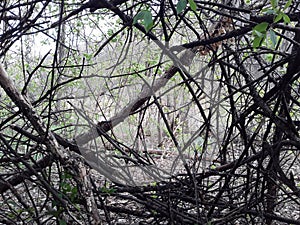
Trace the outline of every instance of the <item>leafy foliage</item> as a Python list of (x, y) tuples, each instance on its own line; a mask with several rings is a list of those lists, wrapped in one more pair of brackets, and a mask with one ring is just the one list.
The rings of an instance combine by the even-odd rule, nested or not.
[(177, 15), (178, 14), (179, 14), (186, 8), (187, 4), (187, 0), (179, 0), (176, 6)]
[(264, 40), (265, 40), (269, 24), (267, 22), (263, 22), (257, 25), (253, 28), (253, 34), (254, 38), (253, 43), (253, 48), (255, 48), (260, 47)]
[[(177, 15), (178, 14), (180, 14), (187, 6), (187, 0), (179, 0), (176, 6)], [(197, 9), (197, 5), (194, 0), (188, 0), (188, 2), (190, 6), (191, 10), (192, 9), (195, 13)]]
[(136, 24), (139, 20), (143, 20), (143, 24), (147, 32), (153, 27), (153, 21), (151, 12), (147, 10), (142, 10), (144, 11), (141, 11), (134, 17), (133, 24)]
[[(260, 47), (266, 38), (268, 32), (272, 45), (273, 49), (276, 45), (277, 41), (277, 36), (272, 27), (266, 22), (262, 22), (254, 27), (253, 30), (253, 34), (254, 38), (252, 47), (255, 48)], [(278, 23), (282, 21), (287, 25), (290, 24), (291, 21), (289, 17), (284, 11), (289, 8), (292, 3), (292, 0), (288, 0), (282, 10), (278, 3), (278, 0), (270, 0), (271, 6), (271, 8), (264, 8), (261, 12), (267, 15), (274, 15), (274, 18), (273, 23)]]

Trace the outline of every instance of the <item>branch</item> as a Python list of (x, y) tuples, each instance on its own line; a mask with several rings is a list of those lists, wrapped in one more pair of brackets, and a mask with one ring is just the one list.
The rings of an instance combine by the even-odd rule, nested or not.
[(124, 3), (128, 1), (129, 0), (114, 0), (110, 1), (110, 5), (109, 3), (108, 5), (106, 1), (100, 0), (90, 0), (79, 8), (77, 9), (76, 9), (66, 16), (60, 20), (56, 22), (51, 25), (51, 28), (53, 28), (65, 21), (78, 14), (86, 9), (90, 9), (91, 12), (93, 12), (97, 10), (98, 9), (102, 9), (107, 8), (111, 5), (116, 6)]
[(4, 181), (0, 180), (0, 192), (1, 194), (5, 192), (10, 189), (11, 186), (15, 186), (18, 185), (24, 181), (27, 177), (32, 177), (30, 176), (34, 175), (34, 171), (40, 171), (42, 169), (47, 167), (51, 165), (53, 161), (53, 157), (51, 155), (47, 155), (36, 163), (37, 164), (32, 165), (32, 168), (35, 170), (29, 170), (29, 169), (22, 171), (22, 173), (15, 175), (12, 177)]
[(27, 97), (21, 94), (14, 85), (10, 78), (8, 76), (1, 63), (0, 66), (0, 85), (4, 90), (6, 93), (15, 104), (20, 110), (23, 114), (30, 122), (39, 135), (44, 141), (44, 143), (49, 151), (58, 156), (62, 156), (62, 154), (59, 149), (59, 146), (52, 133), (47, 131), (46, 127), (43, 124), (42, 120), (34, 110), (33, 107)]

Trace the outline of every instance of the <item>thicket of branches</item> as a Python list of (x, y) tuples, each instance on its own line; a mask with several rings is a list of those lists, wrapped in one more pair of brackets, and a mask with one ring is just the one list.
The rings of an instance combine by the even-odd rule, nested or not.
[(78, 2), (70, 1), (9, 1), (0, 2), (0, 20), (1, 24), (0, 49), (1, 64), (0, 71), (1, 96), (0, 107), (0, 223), (5, 224), (278, 224), (300, 224), (300, 179), (299, 94), (300, 22), (299, 1), (239, 1), (183, 1), (134, 1), (122, 0)]

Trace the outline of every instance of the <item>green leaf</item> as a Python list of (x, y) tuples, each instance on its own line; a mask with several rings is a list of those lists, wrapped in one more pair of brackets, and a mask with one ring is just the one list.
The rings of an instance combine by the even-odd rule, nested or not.
[(267, 29), (269, 24), (267, 22), (263, 22), (261, 23), (256, 25), (253, 29), (254, 30), (259, 32), (262, 33), (266, 32)]
[(191, 9), (196, 12), (197, 6), (194, 0), (188, 0), (189, 4)]
[(262, 11), (261, 12), (267, 15), (270, 15), (275, 14), (275, 10), (271, 9), (262, 9)]
[(256, 37), (264, 37), (264, 34), (258, 31), (254, 30), (253, 31), (253, 35)]
[(255, 37), (253, 41), (252, 46), (253, 48), (257, 48), (260, 47), (264, 38), (262, 37)]
[(187, 5), (187, 1), (185, 0), (180, 0), (177, 4), (176, 8), (177, 14), (179, 14), (185, 9)]
[(285, 5), (283, 10), (285, 10), (289, 7), (291, 6), (293, 0), (288, 0), (288, 1)]
[(271, 0), (271, 4), (273, 9), (277, 7), (278, 5), (278, 0)]
[(144, 25), (147, 32), (153, 27), (153, 22), (152, 15), (150, 11), (145, 11), (144, 18)]
[(272, 43), (272, 46), (275, 47), (277, 43), (277, 36), (273, 29), (270, 29), (269, 31), (270, 39)]
[(140, 20), (144, 18), (145, 11), (140, 11), (134, 18), (133, 20), (133, 24), (135, 24), (139, 21), (137, 20)]
[(210, 169), (212, 169), (212, 170), (216, 169), (216, 165), (212, 164), (211, 166), (210, 164)]
[(143, 24), (147, 32), (153, 27), (153, 21), (151, 12), (147, 10), (142, 10), (144, 11), (141, 11), (135, 16), (133, 20), (133, 24), (136, 24), (138, 21), (143, 19)]
[(280, 13), (275, 17), (274, 22), (275, 23), (279, 22), (283, 17), (284, 14), (282, 13)]
[(289, 16), (285, 14), (283, 14), (283, 19), (285, 24), (289, 24), (291, 22)]

